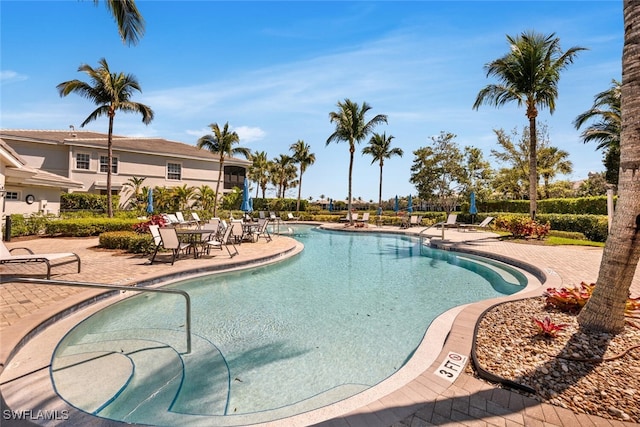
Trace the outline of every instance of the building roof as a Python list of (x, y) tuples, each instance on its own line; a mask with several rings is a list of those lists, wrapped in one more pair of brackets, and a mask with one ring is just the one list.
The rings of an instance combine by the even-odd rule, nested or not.
[(65, 177), (28, 166), (25, 160), (18, 154), (0, 137), (0, 154), (7, 162), (6, 175), (7, 179), (7, 183), (18, 183), (22, 185), (29, 185), (60, 188), (83, 188), (83, 184)]
[[(218, 156), (207, 150), (202, 150), (193, 145), (159, 138), (139, 137), (129, 137), (112, 135), (112, 149), (122, 152), (126, 151), (179, 158), (187, 158), (213, 162), (218, 161)], [(22, 130), (0, 129), (0, 138), (48, 144), (70, 145), (74, 146), (106, 149), (108, 141), (106, 134), (88, 131), (68, 130)], [(228, 158), (226, 163), (246, 166), (252, 164), (248, 160), (237, 158)]]

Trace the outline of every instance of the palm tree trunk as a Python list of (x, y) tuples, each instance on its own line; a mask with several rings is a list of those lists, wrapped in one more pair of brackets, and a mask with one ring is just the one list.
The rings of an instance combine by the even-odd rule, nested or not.
[(353, 216), (351, 213), (352, 207), (352, 175), (354, 159), (355, 146), (353, 141), (350, 141), (350, 161), (349, 165), (348, 184), (348, 206), (347, 204), (348, 211), (347, 215), (348, 215), (350, 225), (354, 225)]
[(624, 327), (624, 308), (640, 256), (640, 129), (637, 125), (637, 118), (640, 114), (640, 2), (633, 0), (624, 0), (625, 40), (623, 54), (622, 107), (622, 126), (620, 148), (621, 155), (618, 200), (610, 233), (606, 242), (598, 278), (592, 296), (579, 315), (578, 322), (582, 328), (610, 332), (620, 332)]
[(300, 200), (301, 196), (302, 180), (303, 171), (302, 170), (302, 166), (300, 169), (299, 188), (297, 201), (296, 208), (296, 214), (299, 214)]
[(220, 183), (224, 175), (224, 156), (221, 152), (219, 160), (220, 165), (220, 169), (216, 186), (215, 195), (213, 214), (213, 217), (217, 217), (218, 196)]
[(380, 164), (380, 169), (379, 188), (379, 205), (377, 206), (381, 207), (382, 205), (382, 188), (383, 168), (383, 162), (381, 159)]
[(529, 119), (530, 123), (529, 160), (529, 189), (530, 211), (530, 217), (535, 220), (537, 207), (537, 183), (538, 179), (537, 172), (537, 140), (536, 117), (537, 114), (531, 113)]
[(112, 195), (112, 190), (111, 192), (112, 184), (112, 172), (111, 168), (113, 156), (112, 142), (113, 126), (115, 112), (110, 109), (109, 114), (108, 142), (107, 171), (107, 213), (109, 218), (113, 218)]

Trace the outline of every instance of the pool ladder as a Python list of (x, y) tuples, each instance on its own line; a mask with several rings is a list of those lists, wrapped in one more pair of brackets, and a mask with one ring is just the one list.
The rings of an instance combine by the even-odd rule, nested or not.
[(181, 295), (185, 298), (186, 308), (186, 320), (185, 324), (186, 340), (186, 351), (184, 354), (191, 354), (191, 302), (189, 294), (186, 291), (174, 289), (150, 288), (143, 288), (132, 286), (113, 285), (87, 282), (79, 282), (60, 280), (25, 278), (11, 278), (10, 282), (31, 283), (45, 285), (80, 287), (98, 289), (104, 289), (122, 291), (161, 293)]

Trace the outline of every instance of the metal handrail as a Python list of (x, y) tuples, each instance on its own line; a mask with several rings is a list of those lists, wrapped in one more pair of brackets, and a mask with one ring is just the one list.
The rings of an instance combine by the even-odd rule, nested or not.
[(187, 347), (186, 355), (191, 352), (191, 302), (189, 294), (186, 291), (173, 289), (151, 288), (142, 288), (130, 286), (114, 285), (86, 282), (79, 282), (60, 280), (25, 278), (12, 278), (11, 282), (32, 283), (47, 285), (53, 285), (102, 289), (128, 291), (160, 293), (182, 295), (186, 301), (186, 321), (185, 325), (186, 329)]

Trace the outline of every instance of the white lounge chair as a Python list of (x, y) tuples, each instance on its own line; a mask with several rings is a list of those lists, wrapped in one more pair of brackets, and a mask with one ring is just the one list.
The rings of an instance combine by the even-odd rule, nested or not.
[(294, 216), (290, 211), (287, 215), (287, 219), (290, 221), (298, 221), (299, 219), (299, 217)]
[(490, 223), (496, 218), (490, 216), (486, 217), (483, 221), (478, 224), (459, 224), (460, 227), (465, 231), (469, 230), (470, 231), (475, 231), (479, 229), (486, 229), (488, 228)]
[(449, 214), (446, 221), (435, 224), (435, 226), (437, 226), (443, 228), (455, 228), (459, 227), (460, 224), (457, 223), (457, 214)]
[[(28, 248), (24, 247), (8, 249), (4, 244), (4, 242), (0, 242), (0, 264), (7, 264), (11, 263), (18, 264), (22, 264), (34, 262), (41, 262), (46, 264), (47, 268), (46, 278), (50, 280), (51, 274), (51, 267), (77, 262), (78, 266), (78, 274), (81, 270), (81, 262), (80, 258), (77, 254), (70, 252), (36, 254)], [(18, 250), (23, 250), (27, 252), (26, 254), (14, 254), (13, 252)], [(53, 263), (51, 262), (63, 260), (59, 262)]]

